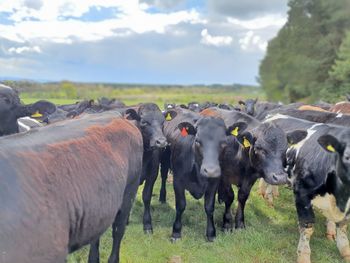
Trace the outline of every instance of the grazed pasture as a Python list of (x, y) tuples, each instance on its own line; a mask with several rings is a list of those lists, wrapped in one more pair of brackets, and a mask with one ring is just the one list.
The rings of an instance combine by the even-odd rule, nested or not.
[[(187, 206), (183, 218), (183, 239), (174, 244), (170, 242), (171, 229), (175, 214), (175, 206), (174, 195), (171, 183), (167, 183), (168, 199), (166, 204), (158, 203), (160, 182), (160, 177), (156, 184), (152, 201), (152, 211), (154, 235), (147, 235), (143, 234), (142, 219), (143, 206), (141, 197), (142, 187), (140, 187), (121, 248), (121, 263), (162, 263), (166, 262), (189, 263), (216, 263), (237, 262), (244, 263), (296, 262), (296, 250), (299, 236), (298, 231), (297, 220), (292, 191), (286, 187), (282, 187), (280, 197), (276, 200), (274, 208), (270, 208), (257, 194), (257, 186), (255, 185), (246, 206), (246, 229), (226, 234), (220, 230), (224, 205), (216, 204), (215, 218), (217, 230), (217, 238), (215, 242), (209, 243), (205, 241), (206, 216), (204, 211), (203, 200), (196, 201), (187, 193)], [(264, 98), (264, 94), (256, 90), (234, 92), (226, 90), (197, 89), (181, 90), (176, 89), (143, 91), (136, 94), (128, 93), (117, 97), (128, 104), (152, 101), (161, 106), (166, 102), (185, 103), (191, 101), (212, 101), (234, 103), (243, 98), (254, 97)], [(325, 239), (325, 219), (317, 212), (317, 221), (314, 234), (311, 240), (312, 257), (313, 263), (342, 262), (341, 258), (334, 242)], [(111, 247), (111, 233), (107, 230), (100, 245), (101, 263), (107, 262)], [(69, 256), (68, 263), (79, 263), (87, 262), (88, 246)], [(58, 104), (72, 103), (77, 100), (61, 99), (49, 99)], [(27, 104), (39, 98), (32, 98), (29, 94), (25, 94), (23, 99)], [(176, 258), (182, 261), (170, 261)]]

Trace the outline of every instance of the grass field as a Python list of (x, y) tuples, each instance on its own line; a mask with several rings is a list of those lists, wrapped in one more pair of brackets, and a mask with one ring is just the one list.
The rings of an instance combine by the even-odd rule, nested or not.
[[(244, 89), (240, 89), (197, 87), (193, 87), (191, 88), (132, 88), (117, 90), (113, 90), (112, 94), (106, 94), (102, 92), (97, 95), (86, 90), (85, 99), (96, 99), (102, 96), (104, 96), (116, 98), (122, 101), (127, 105), (133, 105), (142, 102), (152, 102), (156, 103), (162, 108), (165, 102), (178, 103), (187, 103), (192, 101), (201, 102), (210, 101), (220, 103), (228, 103), (237, 104), (238, 101), (242, 99), (259, 97), (260, 101), (265, 99), (265, 95), (258, 87), (252, 87)], [(24, 92), (21, 95), (21, 99), (26, 103), (32, 103), (40, 99), (47, 99), (56, 103), (57, 104), (64, 104), (73, 103), (79, 99), (72, 99), (56, 98), (53, 93), (44, 93), (40, 97), (37, 92), (32, 93)]]
[[(187, 195), (187, 206), (183, 218), (183, 239), (174, 244), (170, 242), (170, 236), (175, 213), (175, 205), (172, 184), (167, 183), (168, 197), (167, 205), (158, 202), (160, 184), (158, 179), (155, 188), (152, 203), (152, 211), (154, 232), (152, 236), (143, 234), (142, 219), (143, 207), (141, 198), (142, 186), (140, 188), (132, 212), (129, 225), (122, 243), (121, 258), (121, 263), (166, 263), (177, 257), (181, 257), (181, 263), (219, 263), (234, 262), (245, 263), (296, 262), (296, 250), (299, 237), (297, 223), (297, 218), (293, 200), (293, 195), (290, 189), (282, 188), (280, 197), (275, 203), (275, 207), (271, 208), (257, 195), (255, 186), (247, 203), (246, 210), (246, 229), (227, 234), (221, 231), (222, 214), (224, 206), (216, 204), (215, 219), (217, 230), (217, 239), (212, 243), (206, 242), (205, 237), (206, 218), (203, 206), (203, 200), (198, 201)], [(117, 96), (127, 104), (135, 104), (140, 102), (153, 101), (162, 107), (165, 101), (184, 103), (191, 101), (211, 101), (235, 103), (240, 99), (258, 97), (264, 100), (264, 95), (256, 91), (247, 91), (236, 92), (219, 89), (215, 90), (193, 89), (180, 92), (176, 90), (151, 90), (140, 92), (136, 95), (129, 94)], [(342, 262), (341, 258), (334, 243), (325, 238), (325, 219), (317, 213), (317, 219), (316, 230), (311, 240), (312, 258), (314, 263)], [(103, 237), (100, 247), (101, 263), (107, 262), (108, 257), (111, 250), (111, 233), (109, 229)], [(87, 262), (88, 248), (86, 247), (69, 256), (68, 263), (82, 263)], [(76, 100), (59, 99), (49, 99), (58, 104), (72, 103)], [(32, 98), (28, 95), (23, 98), (24, 102), (31, 103), (43, 97)]]
[[(293, 196), (290, 189), (282, 187), (281, 196), (276, 200), (274, 208), (270, 208), (258, 194), (255, 186), (247, 203), (246, 210), (246, 229), (227, 234), (221, 231), (222, 216), (224, 205), (216, 204), (215, 219), (217, 230), (217, 239), (212, 243), (206, 242), (205, 237), (206, 218), (202, 200), (198, 201), (187, 195), (187, 206), (183, 218), (183, 236), (181, 240), (174, 244), (170, 242), (170, 236), (175, 213), (175, 205), (172, 184), (167, 183), (168, 197), (167, 204), (162, 204), (158, 202), (160, 182), (160, 177), (156, 184), (152, 204), (152, 211), (154, 230), (153, 236), (144, 234), (142, 224), (143, 207), (141, 198), (142, 186), (138, 192), (138, 196), (133, 208), (129, 224), (121, 247), (121, 263), (162, 263), (169, 262), (174, 257), (180, 257), (183, 263), (240, 262), (268, 263), (273, 262), (295, 262), (298, 239), (298, 232), (295, 209), (293, 203)], [(312, 255), (313, 262), (342, 262), (341, 258), (334, 243), (325, 238), (325, 219), (317, 213), (316, 229), (311, 241)], [(111, 249), (111, 234), (110, 230), (104, 236), (100, 247), (101, 261), (106, 263)], [(87, 261), (88, 249), (87, 247), (69, 256), (68, 263), (82, 263)]]

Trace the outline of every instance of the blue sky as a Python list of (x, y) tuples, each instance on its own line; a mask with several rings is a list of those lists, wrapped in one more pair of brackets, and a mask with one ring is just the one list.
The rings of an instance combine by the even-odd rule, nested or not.
[(215, 83), (228, 84), (236, 83), (247, 84), (256, 84), (259, 64), (265, 53), (268, 41), (275, 36), (286, 21), (287, 13), (287, 0), (209, 0), (205, 1), (191, 0), (65, 0), (58, 1), (41, 0), (14, 0), (0, 2), (0, 77), (7, 76), (31, 79), (64, 80), (98, 82), (169, 84), (211, 84)]

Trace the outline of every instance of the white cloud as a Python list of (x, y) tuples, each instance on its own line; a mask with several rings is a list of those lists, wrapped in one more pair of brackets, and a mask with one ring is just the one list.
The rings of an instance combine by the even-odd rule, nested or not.
[[(144, 4), (139, 5), (138, 0), (75, 0), (53, 1), (46, 1), (36, 9), (21, 5), (22, 1), (14, 0), (12, 1), (0, 1), (0, 10), (12, 13), (9, 19), (15, 21), (15, 25), (0, 25), (0, 36), (11, 41), (22, 43), (37, 41), (41, 41), (59, 43), (71, 43), (75, 41), (96, 41), (113, 36), (129, 36), (132, 32), (140, 34), (150, 32), (165, 33), (168, 27), (174, 25), (181, 23), (189, 23), (191, 24), (202, 23), (206, 22), (200, 18), (200, 14), (194, 10), (187, 10), (174, 12), (165, 14), (161, 13), (152, 14), (147, 12)], [(82, 21), (77, 18), (88, 12), (91, 7), (103, 7), (116, 8), (118, 11), (113, 18), (100, 21)], [(62, 19), (63, 16), (75, 17), (77, 19)], [(9, 2), (12, 4), (6, 3), (2, 2)]]
[(254, 30), (263, 29), (269, 27), (276, 27), (280, 28), (281, 27), (285, 24), (287, 20), (285, 16), (279, 15), (265, 15), (267, 16), (258, 17), (253, 19), (247, 20), (241, 20), (233, 18), (227, 18), (228, 22), (234, 25), (250, 30)]
[(264, 40), (260, 37), (262, 36), (257, 35), (252, 31), (248, 31), (244, 36), (243, 38), (239, 39), (239, 43), (242, 50), (247, 51), (257, 51), (255, 50), (265, 51), (267, 47), (267, 41)]
[(220, 46), (227, 46), (231, 44), (233, 40), (234, 39), (230, 36), (213, 36), (209, 34), (207, 29), (203, 29), (201, 32), (202, 40), (201, 38), (201, 43), (208, 45), (211, 45), (219, 47)]
[(25, 53), (23, 52), (34, 53), (41, 53), (41, 50), (39, 46), (27, 47), (29, 46), (25, 46), (21, 47), (16, 47), (18, 48), (12, 47), (7, 50), (9, 51), (7, 52), (14, 54), (12, 53), (20, 54)]

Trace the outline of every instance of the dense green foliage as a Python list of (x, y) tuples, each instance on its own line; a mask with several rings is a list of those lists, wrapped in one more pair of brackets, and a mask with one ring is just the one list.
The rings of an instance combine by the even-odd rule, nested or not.
[(277, 36), (269, 42), (267, 53), (260, 66), (260, 82), (270, 100), (281, 100), (287, 102), (294, 102), (301, 99), (312, 101), (321, 98), (325, 100), (332, 101), (343, 99), (346, 92), (350, 92), (350, 69), (349, 65), (350, 51), (350, 42), (349, 37), (346, 37), (346, 31), (350, 29), (350, 0), (339, 0), (335, 1), (323, 0), (289, 0), (289, 6), (288, 19), (286, 24), (282, 27)]

